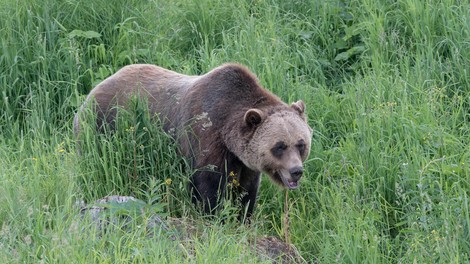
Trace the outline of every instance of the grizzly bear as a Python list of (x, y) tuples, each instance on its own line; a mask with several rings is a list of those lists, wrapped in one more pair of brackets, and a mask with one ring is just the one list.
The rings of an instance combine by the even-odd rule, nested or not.
[[(152, 65), (138, 64), (126, 66), (96, 86), (89, 94), (84, 105), (93, 100), (97, 115), (97, 125), (112, 124), (116, 114), (116, 106), (124, 106), (130, 95), (137, 93), (148, 100), (149, 109), (152, 114), (157, 114), (163, 125), (163, 129), (172, 133), (179, 147), (179, 152), (187, 158), (196, 172), (191, 176), (189, 189), (195, 203), (202, 203), (205, 212), (212, 213), (224, 198), (228, 183), (235, 188), (241, 198), (242, 214), (248, 217), (253, 213), (260, 181), (260, 174), (265, 173), (275, 183), (287, 189), (296, 189), (303, 173), (303, 163), (310, 153), (312, 130), (307, 123), (304, 103), (300, 100), (288, 106), (276, 96), (261, 86), (256, 77), (246, 67), (236, 64), (225, 64), (201, 76), (188, 76)], [(79, 115), (84, 106), (74, 117), (74, 130), (77, 135), (79, 131)]]

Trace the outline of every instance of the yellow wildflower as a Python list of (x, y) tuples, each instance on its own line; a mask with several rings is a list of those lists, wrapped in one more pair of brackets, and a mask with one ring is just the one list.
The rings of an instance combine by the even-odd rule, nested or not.
[(171, 178), (167, 178), (165, 181), (165, 183), (167, 186), (171, 185), (172, 181), (172, 179)]
[(233, 179), (232, 182), (232, 186), (236, 187), (240, 186), (240, 184), (237, 179)]
[(240, 182), (239, 184), (237, 177), (237, 173), (233, 172), (235, 171), (230, 171), (228, 177), (229, 175), (229, 181), (227, 185), (230, 187), (236, 187), (240, 186)]

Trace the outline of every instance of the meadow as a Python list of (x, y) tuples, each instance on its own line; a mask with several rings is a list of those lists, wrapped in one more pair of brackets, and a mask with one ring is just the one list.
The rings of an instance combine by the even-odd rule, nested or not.
[[(256, 253), (244, 247), (242, 242), (264, 235), (283, 237), (284, 192), (263, 178), (255, 214), (250, 225), (241, 225), (235, 220), (233, 207), (228, 203), (218, 215), (224, 222), (201, 215), (193, 208), (185, 191), (188, 174), (184, 161), (178, 157), (170, 137), (141, 118), (144, 114), (128, 117), (120, 132), (110, 137), (89, 135), (86, 155), (78, 155), (72, 128), (73, 116), (89, 91), (98, 83), (125, 65), (136, 63), (152, 63), (184, 74), (202, 74), (226, 62), (240, 62), (256, 73), (262, 85), (290, 104), (301, 98), (307, 104), (308, 121), (314, 132), (311, 152), (300, 189), (289, 192), (288, 208), (290, 239), (307, 263), (470, 263), (470, 2), (457, 0), (325, 0), (237, 0), (233, 1), (211, 0), (120, 0), (108, 1), (2, 0), (0, 7), (0, 263), (222, 263), (257, 263)], [(149, 237), (137, 222), (130, 231), (99, 234), (92, 228), (76, 227), (77, 201), (98, 199), (107, 195), (133, 195), (147, 202), (146, 208), (159, 214), (191, 219), (200, 224), (203, 233), (192, 241), (192, 255), (185, 252), (179, 243), (166, 236)]]

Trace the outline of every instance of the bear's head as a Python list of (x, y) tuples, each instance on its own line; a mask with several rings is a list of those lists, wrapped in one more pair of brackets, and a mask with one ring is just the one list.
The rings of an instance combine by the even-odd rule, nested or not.
[(244, 143), (243, 150), (238, 156), (243, 163), (248, 167), (253, 170), (259, 171), (269, 175), (272, 181), (285, 188), (292, 189), (296, 189), (299, 185), (299, 181), (303, 173), (303, 163), (309, 155), (311, 144), (312, 130), (306, 122), (305, 105), (301, 100), (289, 106), (285, 105), (282, 108), (261, 110), (256, 108), (250, 109), (245, 112), (244, 119), (245, 124), (251, 132), (249, 138)]

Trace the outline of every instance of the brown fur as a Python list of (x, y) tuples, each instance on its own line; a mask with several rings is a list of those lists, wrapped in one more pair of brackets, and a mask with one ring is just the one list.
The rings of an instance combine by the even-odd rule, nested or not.
[[(302, 172), (302, 164), (307, 157), (310, 149), (311, 129), (306, 123), (305, 104), (299, 101), (289, 106), (261, 86), (254, 75), (245, 67), (235, 64), (225, 64), (201, 76), (187, 76), (152, 65), (134, 65), (126, 66), (94, 88), (87, 97), (86, 102), (95, 100), (98, 114), (97, 124), (112, 123), (116, 113), (113, 107), (117, 105), (124, 105), (129, 95), (136, 92), (142, 96), (148, 98), (149, 106), (152, 113), (158, 113), (166, 131), (176, 131), (175, 138), (179, 143), (181, 153), (192, 161), (192, 166), (199, 169), (191, 178), (194, 201), (202, 201), (207, 212), (211, 212), (222, 199), (228, 180), (227, 175), (232, 173), (240, 185), (238, 191), (245, 194), (242, 199), (243, 206), (248, 206), (247, 215), (251, 214), (256, 200), (261, 171), (268, 174), (275, 183), (287, 188), (295, 189)], [(74, 120), (75, 133), (79, 132), (78, 112)], [(213, 165), (215, 170), (200, 169)]]

